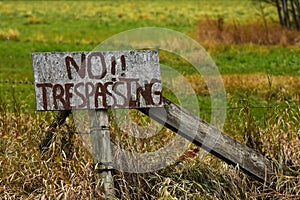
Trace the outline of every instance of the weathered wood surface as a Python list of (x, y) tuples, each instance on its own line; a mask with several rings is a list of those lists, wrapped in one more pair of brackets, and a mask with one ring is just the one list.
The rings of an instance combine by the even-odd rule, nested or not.
[(159, 60), (157, 51), (149, 50), (133, 50), (129, 51), (86, 52), (45, 52), (32, 54), (32, 61), (36, 99), (36, 106), (37, 110), (63, 110), (86, 109), (129, 108), (150, 107), (156, 107), (161, 106), (162, 96), (161, 91), (162, 91)]
[(89, 110), (90, 120), (90, 132), (92, 144), (92, 153), (96, 163), (96, 169), (98, 176), (98, 180), (103, 183), (99, 185), (101, 185), (104, 191), (106, 198), (114, 197), (114, 182), (111, 169), (113, 169), (112, 164), (113, 161), (110, 138), (109, 122), (107, 109), (100, 109), (98, 110)]
[(179, 134), (214, 155), (228, 163), (237, 166), (249, 175), (253, 176), (257, 180), (270, 185), (272, 175), (274, 175), (274, 167), (272, 162), (259, 153), (232, 138), (194, 115), (165, 98), (163, 98), (164, 107), (160, 108), (140, 108), (139, 110), (165, 126), (166, 127)]

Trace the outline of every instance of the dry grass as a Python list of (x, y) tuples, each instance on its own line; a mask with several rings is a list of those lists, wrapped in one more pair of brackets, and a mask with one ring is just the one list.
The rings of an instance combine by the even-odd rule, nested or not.
[(300, 45), (300, 36), (299, 31), (288, 30), (284, 28), (280, 27), (280, 25), (272, 23), (265, 25), (261, 21), (242, 24), (237, 21), (233, 21), (233, 23), (224, 23), (224, 19), (220, 16), (217, 20), (209, 19), (203, 20), (198, 23), (197, 33), (199, 41), (209, 44), (247, 44), (270, 45)]
[(5, 30), (0, 30), (0, 39), (3, 40), (20, 40), (20, 35), (18, 30), (14, 29), (10, 29), (12, 28)]
[[(233, 117), (237, 122), (233, 126), (225, 127), (228, 132), (239, 132), (251, 137), (255, 144), (254, 148), (272, 159), (276, 164), (278, 172), (274, 180), (273, 188), (266, 187), (240, 172), (238, 167), (229, 166), (220, 160), (208, 155), (199, 160), (195, 157), (196, 147), (192, 145), (193, 155), (186, 153), (177, 163), (155, 172), (140, 174), (134, 174), (119, 172), (114, 173), (115, 184), (118, 198), (127, 199), (264, 199), (299, 199), (300, 195), (300, 130), (299, 126), (300, 116), (300, 107), (290, 110), (287, 103), (287, 108), (275, 108), (265, 115), (264, 119), (255, 119), (244, 109), (239, 110), (239, 116)], [(98, 190), (96, 178), (93, 168), (93, 159), (89, 153), (84, 147), (79, 137), (75, 132), (71, 119), (56, 131), (56, 135), (48, 152), (42, 156), (37, 147), (47, 127), (53, 118), (51, 113), (21, 113), (21, 106), (16, 103), (14, 112), (8, 112), (5, 104), (1, 103), (0, 108), (0, 199), (18, 199), (22, 198), (31, 199), (102, 199), (102, 192)], [(133, 111), (132, 116), (139, 116), (133, 121), (144, 124), (150, 123), (149, 119), (142, 120), (143, 116)], [(239, 87), (241, 83), (228, 81), (227, 87)], [(257, 120), (265, 121), (266, 126), (260, 128), (256, 124)], [(246, 81), (249, 87), (257, 87), (252, 81)], [(165, 133), (169, 138), (171, 134), (167, 131), (160, 134), (161, 139)], [(129, 143), (139, 145), (141, 141), (129, 141)], [(254, 76), (246, 80), (258, 80)], [(284, 79), (278, 78), (278, 84)], [(154, 149), (153, 144), (147, 147)], [(123, 140), (131, 140), (125, 136)], [(249, 145), (249, 141), (243, 141)], [(229, 81), (233, 77), (228, 77)], [(291, 83), (295, 82), (291, 78)], [(277, 84), (274, 80), (272, 84)]]
[(39, 24), (44, 22), (40, 19), (34, 16), (31, 16), (28, 21), (29, 24)]
[[(300, 76), (270, 76), (263, 74), (230, 74), (228, 75), (222, 75), (222, 78), (226, 92), (229, 93), (237, 91), (250, 91), (253, 93), (257, 93), (264, 96), (270, 95), (275, 97), (276, 96), (278, 97), (279, 94), (295, 94), (295, 96), (300, 95), (299, 91), (300, 91)], [(198, 74), (194, 74), (192, 75), (186, 75), (187, 80), (191, 83), (191, 85), (197, 94), (209, 95), (209, 92), (205, 82), (204, 78)], [(180, 81), (179, 83), (177, 79), (177, 84), (180, 85)]]
[(0, 149), (0, 155), (1, 159), (0, 164), (0, 199), (19, 199), (23, 198), (30, 199), (78, 199), (82, 197), (86, 199), (95, 195), (95, 181), (91, 157), (86, 152), (77, 136), (72, 134), (72, 129), (65, 127), (56, 133), (57, 136), (49, 151), (43, 157), (38, 149), (38, 145), (42, 137), (48, 123), (45, 119), (49, 118), (49, 114), (33, 113), (32, 115), (20, 113), (7, 113), (2, 109), (0, 120), (1, 125), (0, 134), (1, 140)]

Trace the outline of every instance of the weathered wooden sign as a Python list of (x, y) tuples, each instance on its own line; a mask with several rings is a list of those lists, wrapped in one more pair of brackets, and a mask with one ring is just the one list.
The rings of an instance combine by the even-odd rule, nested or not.
[(34, 74), (34, 82), (36, 98), (36, 106), (37, 110), (61, 110), (84, 109), (117, 108), (130, 108), (153, 107), (158, 107), (162, 106), (162, 88), (161, 84), (159, 60), (157, 51), (149, 50), (139, 50), (135, 51), (130, 51), (89, 52), (56, 52), (32, 53), (32, 62)]

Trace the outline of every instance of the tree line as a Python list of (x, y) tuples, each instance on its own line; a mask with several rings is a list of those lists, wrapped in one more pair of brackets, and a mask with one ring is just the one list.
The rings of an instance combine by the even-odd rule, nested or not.
[(284, 27), (288, 29), (293, 29), (300, 30), (300, 0), (253, 0), (267, 3), (271, 4), (276, 7), (278, 15), (279, 21), (282, 27)]

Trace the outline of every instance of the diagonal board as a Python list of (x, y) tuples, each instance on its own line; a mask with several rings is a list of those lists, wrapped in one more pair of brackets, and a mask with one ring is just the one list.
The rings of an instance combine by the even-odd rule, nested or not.
[[(179, 106), (173, 103), (167, 99), (163, 98), (164, 107), (156, 108), (140, 108), (139, 110), (160, 123), (166, 127), (179, 134), (193, 143), (208, 151), (212, 154), (230, 164), (239, 166), (243, 171), (252, 176), (257, 180), (263, 183), (271, 184), (271, 178), (274, 174), (274, 167), (272, 162), (259, 153), (230, 137), (216, 128), (210, 125)], [(196, 127), (195, 124), (199, 124)]]

